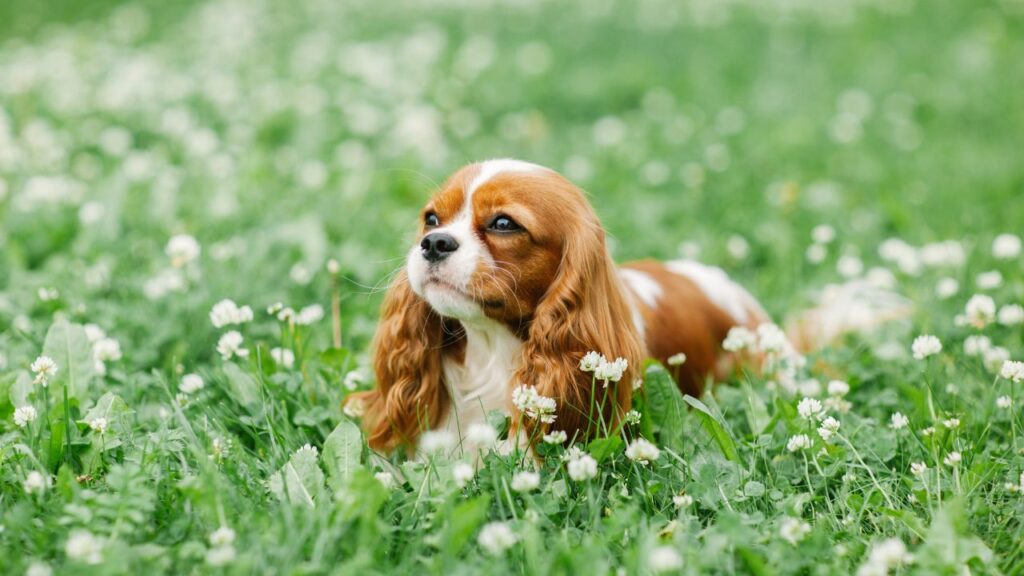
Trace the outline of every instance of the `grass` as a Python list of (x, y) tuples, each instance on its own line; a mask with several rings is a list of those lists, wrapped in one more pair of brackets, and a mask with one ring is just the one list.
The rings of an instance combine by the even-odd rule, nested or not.
[[(1024, 360), (1022, 325), (993, 322), (979, 328), (954, 322), (974, 293), (986, 293), (1001, 307), (1024, 301), (1023, 260), (995, 258), (992, 240), (1024, 223), (1021, 153), (1024, 33), (1019, 1), (637, 2), (246, 2), (113, 4), (15, 1), (0, 6), (0, 551), (2, 573), (205, 573), (652, 573), (847, 574), (900, 556), (894, 537), (915, 557), (903, 574), (1022, 573), (1024, 501), (1018, 486), (1024, 465), (1020, 385), (999, 377), (1000, 352)], [(629, 460), (618, 437), (582, 447), (599, 460), (597, 477), (574, 482), (554, 449), (541, 468), (539, 489), (521, 494), (510, 488), (521, 459), (491, 455), (464, 488), (457, 487), (447, 458), (405, 462), (370, 454), (340, 406), (351, 385), (369, 387), (368, 348), (386, 279), (401, 263), (418, 210), (438, 181), (467, 161), (496, 156), (520, 157), (560, 169), (589, 191), (619, 260), (692, 254), (728, 269), (780, 319), (813, 303), (815, 293), (847, 273), (889, 282), (916, 305), (913, 319), (868, 336), (849, 339), (809, 359), (823, 402), (830, 379), (849, 383), (848, 410), (829, 409), (842, 425), (828, 443), (796, 409), (813, 385), (791, 394), (753, 376), (735, 378), (699, 400), (681, 398), (655, 365), (636, 429), (662, 449), (647, 466)], [(255, 319), (237, 327), (212, 327), (208, 312), (224, 297), (252, 307)], [(274, 303), (323, 309), (320, 321), (290, 327), (264, 311)], [(191, 234), (202, 246), (198, 258), (176, 268), (164, 248), (176, 234)], [(493, 555), (478, 536), (492, 522), (504, 522), (517, 543)], [(239, 329), (249, 356), (224, 361), (214, 348), (228, 329)], [(924, 333), (938, 335), (945, 349), (922, 362), (910, 357), (911, 342)], [(31, 363), (45, 353), (59, 365), (47, 389), (32, 384)], [(807, 257), (816, 225), (836, 230), (820, 261)], [(15, 425), (14, 410), (30, 404), (39, 416), (25, 427)], [(338, 297), (342, 347), (333, 344), (331, 304)], [(393, 466), (404, 481), (388, 488), (373, 474)], [(989, 352), (968, 355), (967, 338), (988, 336)], [(179, 397), (184, 376), (201, 376), (204, 388)], [(958, 281), (958, 293), (940, 298), (935, 287), (944, 277)], [(997, 270), (999, 285), (980, 289), (978, 275)], [(786, 444), (805, 433), (812, 447), (791, 453)], [(99, 326), (121, 349), (90, 341)], [(44, 489), (25, 490), (31, 472), (40, 473)], [(889, 426), (896, 411), (910, 419), (901, 430)], [(912, 246), (891, 259), (894, 237)]]

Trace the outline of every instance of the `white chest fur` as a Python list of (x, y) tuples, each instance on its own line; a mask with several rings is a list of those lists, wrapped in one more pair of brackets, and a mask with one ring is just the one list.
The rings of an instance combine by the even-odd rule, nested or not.
[(439, 428), (450, 432), (463, 439), (471, 425), (485, 422), (487, 413), (495, 410), (507, 413), (509, 409), (510, 381), (520, 362), (522, 341), (505, 326), (490, 320), (463, 322), (467, 338), (464, 362), (460, 364), (453, 360), (446, 360), (443, 367), (445, 380), (451, 400), (448, 416)]

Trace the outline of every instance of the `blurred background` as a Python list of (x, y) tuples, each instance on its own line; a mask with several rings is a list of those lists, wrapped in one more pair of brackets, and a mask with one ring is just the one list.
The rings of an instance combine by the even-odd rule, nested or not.
[[(119, 328), (137, 367), (212, 356), (216, 335), (205, 319), (212, 303), (226, 296), (260, 309), (275, 302), (329, 305), (328, 259), (340, 263), (346, 343), (363, 349), (375, 325), (381, 289), (409, 245), (419, 209), (437, 183), (466, 162), (509, 155), (557, 168), (588, 191), (611, 236), (616, 259), (694, 257), (723, 266), (753, 290), (779, 317), (805, 302), (808, 292), (836, 279), (871, 274), (885, 260), (907, 278), (920, 273), (910, 261), (878, 246), (893, 237), (907, 249), (951, 250), (964, 280), (977, 272), (963, 255), (1024, 224), (1024, 65), (1024, 0), (631, 0), (513, 1), (435, 0), (383, 2), (320, 0), (142, 1), (7, 0), (0, 5), (0, 333), (0, 344), (15, 345), (15, 333), (42, 337), (53, 311)], [(194, 266), (175, 267), (165, 249), (175, 234), (195, 236), (203, 254)], [(905, 288), (927, 301), (935, 283), (923, 281)]]

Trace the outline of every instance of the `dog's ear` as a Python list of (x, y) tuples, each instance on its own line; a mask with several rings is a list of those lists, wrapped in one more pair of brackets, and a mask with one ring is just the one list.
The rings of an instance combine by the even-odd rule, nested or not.
[(433, 311), (427, 303), (412, 291), (407, 274), (403, 269), (394, 280), (386, 296), (373, 348), (373, 361), (376, 378), (375, 389), (350, 397), (350, 402), (362, 402), (364, 410), (363, 425), (367, 433), (370, 447), (377, 450), (390, 451), (400, 447), (413, 448), (422, 431), (438, 426), (448, 405), (448, 393), (443, 381), (442, 356), (445, 346), (445, 327), (442, 318)]
[[(631, 408), (632, 384), (639, 373), (643, 355), (641, 341), (615, 265), (607, 251), (603, 231), (594, 214), (581, 218), (579, 229), (567, 233), (560, 266), (553, 282), (538, 307), (531, 323), (523, 353), (523, 363), (511, 385), (535, 386), (539, 394), (557, 399), (556, 421), (548, 427), (554, 430), (564, 430), (569, 437), (586, 438), (613, 432), (624, 414)], [(602, 382), (593, 382), (593, 374), (580, 370), (580, 360), (589, 351), (599, 352), (611, 360), (622, 357), (628, 361), (628, 367), (619, 382), (610, 382), (606, 388)], [(517, 414), (517, 427), (523, 427), (535, 441), (538, 435), (534, 424)]]

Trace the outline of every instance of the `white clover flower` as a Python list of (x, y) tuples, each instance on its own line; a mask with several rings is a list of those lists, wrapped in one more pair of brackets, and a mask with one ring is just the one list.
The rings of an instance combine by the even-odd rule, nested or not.
[(75, 530), (71, 534), (65, 546), (65, 553), (69, 559), (78, 562), (93, 565), (98, 564), (102, 562), (102, 542), (90, 532), (85, 530)]
[(301, 309), (295, 318), (295, 324), (306, 326), (311, 325), (323, 319), (325, 313), (323, 307), (318, 304), (312, 304)]
[(480, 546), (492, 555), (497, 556), (502, 554), (508, 549), (515, 545), (518, 540), (517, 536), (507, 524), (503, 522), (491, 522), (483, 526), (478, 537), (478, 542)]
[(782, 329), (775, 324), (767, 323), (757, 327), (758, 346), (761, 351), (767, 353), (783, 353), (790, 350), (791, 345)]
[(805, 257), (810, 264), (820, 264), (828, 257), (828, 249), (825, 245), (819, 244), (812, 244), (807, 249), (805, 253)]
[(1004, 362), (1000, 371), (1000, 377), (1011, 381), (1017, 383), (1024, 381), (1024, 362), (1008, 360)]
[(60, 296), (59, 291), (55, 288), (44, 287), (40, 287), (37, 292), (37, 295), (40, 301), (45, 302), (49, 302), (57, 300)]
[(212, 567), (222, 567), (234, 561), (237, 553), (233, 546), (222, 546), (208, 549), (205, 555), (205, 560), (208, 565)]
[(935, 432), (935, 428), (932, 426), (930, 426), (925, 428), (920, 431), (921, 435), (927, 437), (933, 435)]
[(808, 378), (800, 381), (797, 387), (800, 394), (809, 397), (821, 395), (822, 387), (820, 381), (814, 378)]
[(38, 471), (33, 470), (29, 472), (23, 483), (23, 488), (26, 494), (42, 494), (48, 487), (49, 483), (48, 478)]
[(833, 380), (828, 383), (827, 388), (828, 394), (831, 396), (842, 397), (848, 394), (850, 390), (849, 384), (847, 382), (839, 380)]
[(59, 369), (54, 360), (47, 356), (43, 355), (38, 357), (31, 365), (31, 370), (35, 375), (34, 383), (46, 388), (50, 380), (55, 376)]
[(328, 273), (332, 275), (337, 275), (340, 271), (340, 265), (338, 261), (334, 259), (329, 259), (327, 262), (325, 267)]
[(170, 258), (172, 267), (180, 268), (185, 266), (194, 261), (200, 254), (201, 250), (199, 242), (192, 235), (180, 234), (170, 238), (165, 248), (166, 255)]
[(837, 433), (841, 425), (841, 423), (836, 419), (832, 417), (827, 417), (822, 423), (818, 430), (819, 434), (823, 440), (828, 441), (833, 435)]
[(179, 386), (180, 392), (187, 395), (193, 394), (205, 387), (204, 380), (199, 375), (192, 373), (184, 375)]
[(921, 476), (925, 474), (928, 469), (927, 465), (923, 462), (913, 462), (910, 466), (911, 473), (916, 476)]
[(568, 438), (567, 433), (561, 429), (556, 431), (552, 431), (548, 433), (543, 436), (543, 441), (548, 444), (557, 445), (563, 444)]
[(907, 550), (905, 544), (897, 538), (890, 538), (874, 545), (865, 562), (857, 571), (857, 576), (883, 576), (889, 574), (890, 570), (910, 563), (914, 560)]
[(815, 420), (820, 420), (824, 413), (824, 409), (822, 403), (818, 400), (814, 398), (804, 397), (798, 404), (797, 409), (800, 416), (805, 419), (810, 421)]
[(898, 430), (906, 427), (909, 423), (909, 418), (900, 412), (896, 412), (892, 414), (890, 421), (890, 427), (895, 430)]
[(511, 482), (511, 487), (514, 491), (522, 493), (533, 491), (539, 487), (540, 483), (540, 476), (538, 473), (530, 471), (519, 471), (513, 475)]
[(512, 391), (512, 402), (515, 407), (526, 416), (542, 423), (551, 423), (555, 421), (557, 405), (554, 399), (540, 395), (534, 387), (524, 385), (520, 385)]
[(588, 454), (582, 453), (568, 460), (567, 468), (570, 478), (575, 481), (583, 481), (591, 479), (597, 476), (598, 472), (598, 468), (597, 461)]
[(629, 459), (644, 465), (654, 460), (658, 459), (660, 455), (660, 451), (657, 446), (643, 438), (637, 438), (631, 442), (625, 450), (625, 454)]
[(671, 546), (663, 545), (654, 548), (650, 551), (647, 561), (647, 565), (650, 571), (655, 574), (677, 571), (683, 567), (683, 560), (679, 553)]
[(732, 352), (738, 352), (747, 349), (753, 348), (756, 344), (757, 338), (753, 332), (744, 327), (732, 327), (728, 333), (726, 338), (723, 342), (723, 349)]
[(983, 328), (994, 320), (997, 312), (995, 302), (991, 297), (986, 295), (976, 294), (970, 298), (965, 307), (965, 317), (968, 323), (978, 329)]
[(849, 412), (853, 404), (839, 396), (831, 396), (825, 399), (824, 405), (827, 410), (843, 413)]
[(295, 361), (295, 355), (293, 351), (285, 348), (276, 347), (271, 349), (270, 353), (272, 358), (276, 364), (286, 369), (290, 369), (293, 368)]
[(854, 255), (842, 255), (837, 262), (837, 270), (840, 275), (845, 278), (850, 279), (860, 276), (863, 271), (864, 267), (862, 260), (858, 257)]
[(296, 450), (296, 455), (307, 455), (314, 460), (318, 458), (318, 449), (310, 444), (303, 444), (303, 446)]
[(679, 366), (683, 365), (687, 361), (687, 357), (685, 353), (680, 352), (667, 358), (667, 364), (670, 366)]
[(930, 335), (917, 336), (912, 345), (912, 349), (913, 357), (918, 360), (923, 360), (931, 356), (939, 354), (943, 348), (941, 342), (937, 337)]
[(53, 568), (47, 564), (40, 561), (33, 561), (26, 570), (25, 576), (53, 576)]
[(216, 349), (224, 360), (229, 360), (234, 357), (245, 358), (249, 356), (249, 350), (242, 347), (244, 340), (243, 336), (237, 331), (232, 330), (222, 335), (218, 342)]
[(450, 451), (455, 445), (456, 439), (452, 433), (445, 430), (429, 430), (420, 435), (420, 450), (427, 454), (431, 454)]
[(1003, 283), (1003, 275), (997, 270), (990, 271), (981, 273), (976, 277), (975, 282), (978, 288), (984, 290), (992, 290), (1000, 287)]
[(221, 526), (209, 535), (209, 542), (212, 547), (219, 547), (232, 545), (236, 538), (236, 534), (234, 530), (226, 526)]
[(232, 444), (230, 439), (226, 440), (219, 438), (213, 438), (211, 444), (211, 451), (210, 458), (219, 461), (230, 449)]
[(103, 434), (107, 431), (109, 424), (107, 419), (103, 417), (96, 417), (88, 422), (89, 427), (94, 431)]
[(798, 434), (800, 435), (795, 435), (790, 438), (787, 443), (787, 450), (790, 452), (796, 452), (810, 448), (811, 442), (808, 436), (804, 434)]
[(677, 495), (674, 495), (672, 499), (675, 507), (680, 509), (687, 508), (692, 505), (694, 501), (693, 497), (688, 494), (681, 494)]
[(992, 254), (996, 259), (1005, 260), (1010, 260), (1016, 258), (1021, 254), (1022, 248), (1022, 243), (1021, 238), (1013, 234), (1001, 234), (994, 239), (992, 246)]
[(1004, 395), (997, 398), (996, 403), (997, 407), (1001, 409), (1010, 409), (1012, 406), (1012, 399), (1008, 396)]
[(796, 545), (808, 535), (811, 530), (811, 526), (807, 523), (799, 519), (791, 517), (787, 517), (782, 520), (779, 528), (782, 539), (788, 542), (792, 545)]
[(964, 342), (964, 351), (967, 356), (980, 356), (986, 351), (992, 348), (991, 340), (987, 337), (982, 335), (973, 335), (967, 337)]
[(30, 405), (25, 405), (15, 409), (13, 416), (14, 423), (19, 427), (25, 428), (30, 423), (36, 420), (38, 416), (36, 409)]
[(381, 471), (374, 474), (375, 478), (386, 488), (390, 490), (397, 487), (397, 483), (394, 477), (390, 472), (385, 471)]
[(455, 483), (459, 488), (463, 488), (475, 477), (475, 470), (473, 466), (464, 462), (457, 462), (452, 468), (452, 476)]
[(594, 372), (595, 378), (606, 383), (610, 382), (619, 382), (628, 367), (628, 361), (624, 358), (618, 358), (613, 361), (606, 361), (601, 363)]
[(494, 427), (486, 423), (474, 423), (468, 427), (466, 435), (466, 441), (470, 444), (480, 448), (488, 448), (496, 444), (498, 437), (498, 432)]
[(362, 398), (353, 397), (346, 401), (343, 407), (343, 413), (348, 417), (354, 419), (360, 418), (365, 414), (366, 406)]
[(998, 313), (998, 323), (1004, 326), (1016, 326), (1024, 324), (1024, 306), (1016, 304), (1011, 304), (1001, 307)]
[(588, 352), (582, 359), (579, 366), (581, 371), (586, 372), (593, 372), (601, 365), (607, 362), (606, 358), (601, 354), (595, 351)]
[(627, 425), (636, 425), (640, 423), (642, 419), (642, 415), (638, 410), (632, 409), (626, 413), (624, 417), (624, 420)]
[(939, 280), (935, 288), (935, 293), (937, 297), (943, 300), (946, 300), (954, 296), (959, 292), (960, 286), (958, 281), (952, 278), (946, 277)]
[(122, 358), (122, 353), (120, 345), (118, 341), (111, 338), (105, 337), (96, 341), (93, 345), (93, 352), (95, 360), (99, 362), (117, 361)]
[(944, 459), (944, 463), (948, 466), (955, 467), (962, 462), (962, 457), (961, 453), (957, 451), (953, 451), (946, 455)]
[(1006, 348), (998, 346), (993, 346), (982, 353), (983, 359), (983, 363), (989, 372), (999, 373), (1005, 366), (1006, 362), (1010, 361), (1010, 352)]
[(954, 429), (960, 426), (960, 420), (957, 418), (950, 418), (943, 421), (944, 426), (948, 429)]
[(106, 333), (102, 328), (97, 325), (92, 323), (83, 325), (83, 329), (90, 344), (94, 344), (100, 340), (106, 337)]
[(210, 311), (209, 316), (211, 322), (215, 328), (220, 328), (232, 325), (240, 325), (252, 321), (254, 317), (252, 309), (248, 306), (239, 307), (233, 300), (228, 299), (224, 299), (215, 304)]
[(819, 244), (829, 244), (836, 238), (836, 231), (832, 226), (825, 224), (821, 224), (814, 227), (811, 234), (811, 237), (814, 243)]
[(346, 373), (343, 379), (343, 385), (348, 391), (353, 391), (359, 388), (366, 380), (366, 379), (362, 372), (358, 370), (353, 370)]

